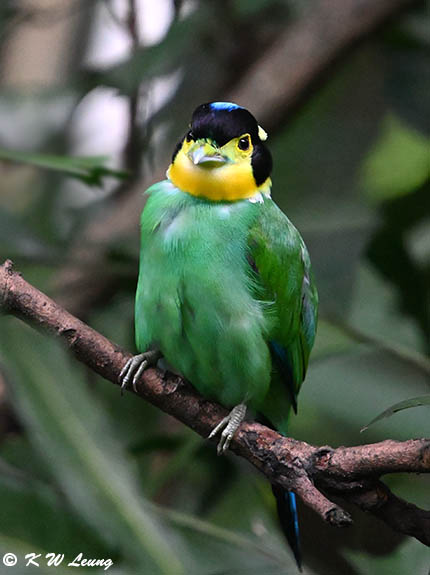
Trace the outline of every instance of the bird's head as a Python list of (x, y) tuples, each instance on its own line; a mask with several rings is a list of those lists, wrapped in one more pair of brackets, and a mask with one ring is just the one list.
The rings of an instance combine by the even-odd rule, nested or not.
[(178, 188), (193, 195), (216, 201), (234, 201), (248, 198), (252, 199), (264, 193), (269, 194), (271, 184), (270, 175), (272, 167), (271, 155), (264, 142), (268, 137), (249, 111), (233, 103), (213, 102), (201, 105), (194, 111), (189, 130), (176, 147), (167, 176)]

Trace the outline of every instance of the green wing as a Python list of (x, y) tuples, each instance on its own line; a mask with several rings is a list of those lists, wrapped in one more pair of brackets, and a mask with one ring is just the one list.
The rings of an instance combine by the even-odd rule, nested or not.
[(265, 302), (270, 328), (267, 338), (272, 357), (272, 378), (270, 390), (260, 411), (282, 432), (286, 433), (290, 406), (297, 410), (297, 395), (305, 376), (311, 350), (315, 339), (317, 316), (318, 298), (312, 275), (309, 256), (305, 245), (298, 231), (272, 200), (266, 199), (261, 207), (260, 214), (249, 235), (249, 259), (255, 275), (257, 296)]

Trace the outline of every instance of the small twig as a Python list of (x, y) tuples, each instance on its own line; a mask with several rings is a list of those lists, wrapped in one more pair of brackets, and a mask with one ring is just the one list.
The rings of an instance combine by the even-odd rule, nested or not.
[(346, 323), (337, 317), (330, 315), (325, 318), (326, 321), (349, 337), (357, 342), (370, 345), (380, 349), (419, 370), (426, 377), (430, 378), (430, 360), (424, 355), (396, 342), (386, 340), (381, 337), (374, 336), (351, 325)]
[[(398, 531), (412, 536), (430, 546), (430, 511), (422, 510), (394, 496), (379, 479), (382, 474), (399, 472), (430, 473), (430, 439), (416, 439), (403, 442), (389, 441), (354, 447), (317, 447), (283, 436), (257, 422), (243, 422), (231, 443), (231, 450), (248, 460), (272, 482), (293, 490), (328, 523), (337, 527), (352, 524), (351, 516), (326, 496), (332, 493), (377, 516)], [(0, 310), (18, 317), (37, 328), (63, 338), (77, 359), (105, 378), (118, 385), (118, 374), (130, 355), (69, 313), (22, 278), (14, 269), (9, 259), (0, 268)], [(184, 423), (204, 437), (227, 412), (224, 408), (201, 397), (191, 386), (178, 376), (148, 368), (138, 383), (137, 394)]]
[[(141, 124), (139, 120), (140, 108), (140, 86), (137, 86), (130, 96), (128, 106), (129, 110), (128, 131), (128, 136), (123, 155), (124, 157), (124, 164), (126, 168), (133, 176), (133, 181), (136, 181), (140, 176), (140, 169), (142, 158), (142, 149)], [(132, 54), (136, 53), (140, 46), (138, 19), (138, 8), (135, 0), (128, 0), (128, 7), (126, 23), (127, 29), (132, 45)], [(127, 192), (131, 188), (130, 181), (127, 185), (118, 189), (122, 193)]]

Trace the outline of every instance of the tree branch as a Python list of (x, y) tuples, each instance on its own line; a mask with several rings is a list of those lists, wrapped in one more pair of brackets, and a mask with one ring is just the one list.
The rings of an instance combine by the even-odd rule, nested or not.
[[(381, 519), (397, 531), (411, 535), (430, 547), (430, 513), (396, 497), (379, 479), (382, 474), (399, 472), (430, 473), (430, 439), (418, 439), (401, 442), (389, 440), (374, 444), (352, 447), (318, 447), (286, 437), (258, 423), (243, 422), (231, 443), (231, 450), (249, 461), (271, 481), (294, 491), (329, 524), (339, 527), (353, 523), (350, 515), (326, 496), (333, 495), (350, 502)], [(105, 378), (118, 385), (119, 372), (130, 355), (65, 310), (22, 278), (14, 269), (9, 259), (0, 268), (0, 310), (18, 317), (35, 327), (63, 339), (77, 359)], [(203, 398), (186, 382), (178, 376), (148, 368), (138, 384), (138, 395), (176, 418), (204, 437), (226, 413), (224, 408)]]
[(294, 23), (285, 32), (248, 72), (231, 94), (231, 100), (239, 102), (250, 109), (260, 122), (270, 133), (282, 126), (297, 106), (306, 100), (323, 76), (332, 71), (335, 63), (348, 54), (353, 47), (402, 10), (419, 4), (420, 0), (320, 0), (312, 4), (307, 15)]

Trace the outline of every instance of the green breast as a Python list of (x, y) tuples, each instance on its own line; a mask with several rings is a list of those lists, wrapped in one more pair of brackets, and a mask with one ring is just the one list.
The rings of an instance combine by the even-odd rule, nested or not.
[(255, 292), (251, 269), (247, 261), (247, 246), (249, 230), (257, 217), (262, 205), (245, 200), (231, 203), (205, 201), (182, 192), (166, 180), (157, 184), (148, 190), (149, 197), (142, 215), (142, 239), (139, 280), (136, 298), (136, 339), (138, 350), (143, 351), (152, 346), (161, 350), (171, 366), (185, 376), (206, 397), (215, 399), (228, 407), (246, 401), (258, 408), (267, 392), (270, 380), (271, 362), (266, 340), (270, 320), (261, 303), (253, 296)]

